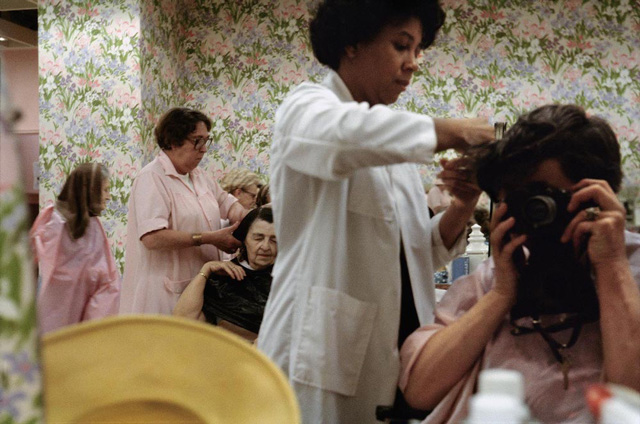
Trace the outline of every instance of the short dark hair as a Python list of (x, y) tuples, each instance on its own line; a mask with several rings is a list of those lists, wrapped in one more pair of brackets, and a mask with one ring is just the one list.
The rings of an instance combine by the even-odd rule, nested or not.
[(273, 217), (272, 208), (269, 206), (261, 206), (250, 210), (240, 223), (237, 229), (233, 232), (233, 236), (237, 239), (242, 242), (242, 247), (239, 248), (238, 259), (240, 261), (247, 259), (246, 246), (245, 241), (251, 226), (258, 219), (265, 221), (269, 223), (273, 223)]
[(444, 23), (445, 15), (437, 0), (324, 0), (318, 7), (310, 23), (310, 40), (314, 54), (319, 62), (337, 71), (346, 47), (355, 45), (373, 40), (386, 25), (402, 23), (415, 16), (422, 24), (422, 40), (420, 47), (424, 50), (433, 43), (438, 30)]
[(201, 112), (193, 109), (185, 108), (172, 108), (161, 117), (154, 131), (156, 141), (159, 147), (164, 150), (170, 150), (174, 146), (179, 147), (183, 145), (187, 136), (196, 130), (196, 126), (198, 122), (203, 122), (206, 126), (209, 132), (212, 126), (211, 120), (207, 116)]
[(613, 130), (604, 119), (594, 116), (588, 116), (580, 106), (554, 104), (540, 107), (520, 117), (498, 142), (478, 147), (469, 154), (474, 157), (478, 185), (494, 200), (498, 200), (500, 190), (510, 191), (521, 186), (525, 179), (534, 173), (541, 162), (548, 159), (558, 160), (564, 174), (572, 181), (577, 182), (585, 178), (601, 179), (607, 181), (615, 193), (619, 191), (622, 179), (620, 146)]

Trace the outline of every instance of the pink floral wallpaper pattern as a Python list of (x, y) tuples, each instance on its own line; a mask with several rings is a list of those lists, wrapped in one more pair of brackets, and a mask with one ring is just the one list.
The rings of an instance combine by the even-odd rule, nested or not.
[[(201, 165), (218, 179), (231, 167), (244, 166), (268, 177), (270, 143), (275, 110), (291, 88), (303, 80), (320, 80), (327, 71), (313, 59), (307, 37), (307, 21), (315, 0), (118, 0), (103, 2), (70, 0), (42, 0), (39, 5), (40, 45), (41, 204), (55, 196), (70, 169), (83, 160), (103, 161), (112, 171), (112, 199), (102, 218), (118, 261), (122, 267), (128, 193), (134, 176), (156, 153), (151, 131), (156, 120), (167, 107), (183, 105), (201, 109), (213, 119), (215, 144)], [(492, 116), (512, 122), (522, 112), (549, 102), (569, 102), (583, 105), (588, 112), (609, 119), (622, 143), (627, 187), (640, 186), (640, 6), (637, 0), (440, 0), (448, 15), (435, 46), (425, 52), (412, 84), (394, 107), (439, 116)], [(435, 163), (422, 169), (425, 182), (431, 181), (437, 169)]]

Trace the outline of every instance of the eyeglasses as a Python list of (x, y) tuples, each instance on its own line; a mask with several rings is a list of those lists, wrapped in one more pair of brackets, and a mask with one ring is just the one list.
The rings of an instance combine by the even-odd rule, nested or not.
[(187, 138), (187, 140), (194, 144), (194, 148), (195, 150), (199, 150), (206, 146), (207, 150), (208, 149), (213, 139), (213, 135), (208, 135), (210, 136), (204, 137)]
[(257, 197), (258, 193), (253, 193), (243, 188), (241, 188), (241, 192), (242, 191), (248, 194), (255, 200)]

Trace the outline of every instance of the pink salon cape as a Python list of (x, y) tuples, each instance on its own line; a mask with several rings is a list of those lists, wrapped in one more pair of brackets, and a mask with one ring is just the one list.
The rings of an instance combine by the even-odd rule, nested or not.
[[(587, 407), (584, 390), (591, 384), (603, 381), (602, 339), (599, 322), (585, 324), (575, 345), (562, 352), (570, 358), (572, 365), (569, 371), (569, 388), (564, 390), (562, 369), (546, 343), (538, 333), (519, 336), (511, 335), (510, 317), (506, 317), (468, 373), (455, 385), (423, 423), (461, 423), (466, 416), (469, 399), (474, 392), (479, 371), (483, 369), (502, 368), (517, 370), (523, 374), (525, 385), (525, 401), (529, 407), (533, 418), (543, 423), (575, 423), (586, 424), (595, 422)], [(409, 375), (419, 353), (433, 335), (440, 329), (454, 322), (474, 305), (493, 287), (494, 262), (490, 259), (481, 264), (473, 274), (457, 280), (443, 297), (436, 309), (436, 322), (418, 329), (403, 344), (401, 352), (402, 371), (399, 385), (402, 390), (406, 387)], [(626, 232), (627, 254), (634, 279), (640, 283), (640, 234)], [(565, 330), (554, 334), (554, 339), (561, 341), (568, 340), (571, 330)]]
[(125, 265), (120, 313), (134, 313), (171, 314), (180, 295), (205, 262), (220, 259), (219, 250), (213, 245), (194, 246), (181, 249), (170, 249), (148, 250), (140, 240), (143, 235), (161, 229), (170, 229), (194, 233), (220, 230), (220, 219), (228, 219), (228, 212), (237, 199), (226, 192), (202, 170), (196, 167), (190, 174), (195, 189), (190, 188), (180, 177), (168, 156), (163, 151), (157, 157), (140, 171), (133, 184), (129, 205)]
[(117, 314), (120, 295), (120, 280), (114, 258), (102, 225), (98, 217), (92, 217), (84, 235), (74, 241), (67, 228), (65, 218), (56, 211), (52, 204), (42, 210), (33, 225), (31, 232), (33, 247), (39, 263), (41, 282), (37, 300), (39, 330), (43, 334), (77, 322), (101, 318)]

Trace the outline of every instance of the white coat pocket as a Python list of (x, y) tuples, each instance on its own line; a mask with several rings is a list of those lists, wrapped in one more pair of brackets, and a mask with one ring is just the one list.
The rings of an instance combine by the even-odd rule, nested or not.
[(372, 332), (377, 305), (359, 300), (339, 291), (320, 287), (312, 287), (305, 305), (294, 355), (293, 380), (302, 383), (348, 396), (355, 396), (359, 378)]

